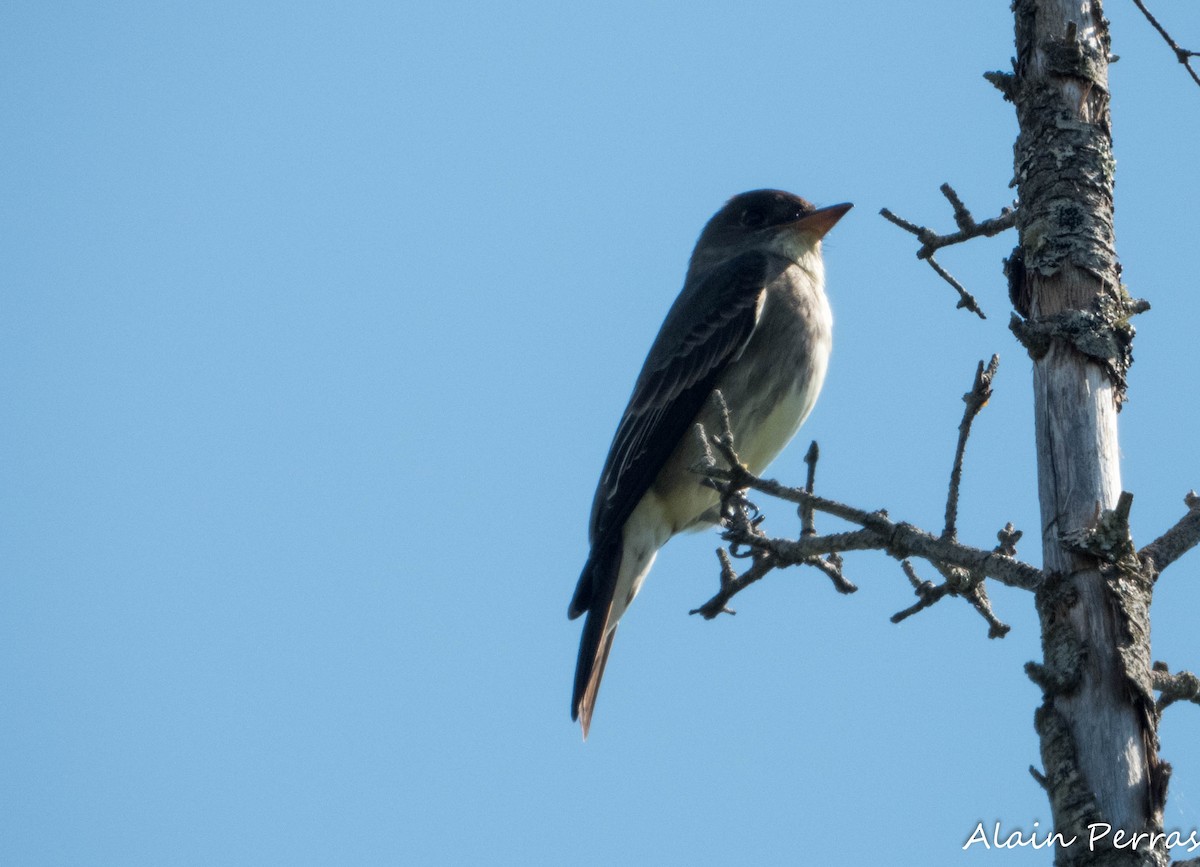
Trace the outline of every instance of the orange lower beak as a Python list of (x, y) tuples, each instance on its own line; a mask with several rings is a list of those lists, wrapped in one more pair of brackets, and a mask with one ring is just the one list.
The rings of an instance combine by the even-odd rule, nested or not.
[(850, 203), (841, 203), (816, 210), (798, 220), (793, 224), (797, 229), (814, 234), (817, 238), (821, 238), (854, 206)]

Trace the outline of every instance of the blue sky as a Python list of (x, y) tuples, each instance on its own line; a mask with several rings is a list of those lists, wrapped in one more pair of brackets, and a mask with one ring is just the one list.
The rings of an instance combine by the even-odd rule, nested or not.
[[(842, 598), (816, 573), (779, 573), (736, 600), (737, 617), (706, 623), (686, 614), (716, 590), (715, 535), (673, 540), (622, 627), (586, 746), (567, 715), (579, 628), (564, 613), (584, 556), (591, 493), (617, 419), (703, 223), (730, 194), (769, 185), (824, 203), (856, 203), (825, 245), (836, 331), (832, 368), (816, 412), (770, 475), (799, 482), (808, 440), (821, 441), (820, 492), (936, 529), (965, 391), (978, 359), (1002, 355), (995, 393), (970, 444), (960, 523), (963, 539), (987, 546), (1007, 520), (1037, 537), (1029, 362), (1010, 335), (1000, 262), (1015, 242), (1010, 234), (943, 253), (940, 260), (977, 294), (988, 320), (954, 310), (953, 292), (914, 257), (914, 240), (878, 217), (880, 207), (946, 230), (953, 224), (937, 185), (949, 180), (980, 219), (1008, 204), (1015, 117), (980, 73), (1007, 66), (1013, 52), (1008, 4), (846, 2), (827, 4), (470, 3), (9, 4), (0, 15), (0, 212), (4, 278), (0, 334), (0, 680), (0, 862), (25, 865), (620, 864), (838, 863), (869, 852), (896, 864), (1048, 863), (1046, 853), (960, 851), (977, 822), (1046, 828), (1049, 808), (1026, 769), (1040, 760), (1031, 718), (1040, 696), (1021, 668), (1041, 653), (1030, 596), (995, 587), (992, 601), (1014, 632), (997, 642), (970, 608), (952, 599), (898, 627), (886, 619), (913, 599), (897, 564), (877, 554), (846, 558), (858, 594)], [(1200, 307), (1194, 269), (1200, 92), (1128, 1), (1111, 0), (1118, 246), (1130, 291), (1154, 304), (1138, 324), (1129, 404), (1121, 416), (1123, 486), (1136, 494), (1131, 524), (1141, 545), (1175, 521), (1200, 477), (1195, 356)], [(1154, 602), (1154, 657), (1195, 670), (1199, 558), (1193, 553), (1162, 578)], [(1200, 714), (1176, 707), (1162, 725), (1163, 757), (1175, 765), (1166, 825), (1191, 829), (1200, 821)], [(1200, 13), (1184, 0), (1157, 0), (1153, 8), (1183, 44), (1200, 48)], [(795, 531), (789, 508), (763, 502), (772, 530)]]

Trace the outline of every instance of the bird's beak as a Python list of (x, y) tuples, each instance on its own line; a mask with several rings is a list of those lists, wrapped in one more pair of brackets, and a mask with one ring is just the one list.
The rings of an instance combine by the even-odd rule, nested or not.
[(791, 224), (797, 230), (813, 234), (816, 238), (820, 239), (854, 206), (850, 203), (841, 203), (816, 210)]

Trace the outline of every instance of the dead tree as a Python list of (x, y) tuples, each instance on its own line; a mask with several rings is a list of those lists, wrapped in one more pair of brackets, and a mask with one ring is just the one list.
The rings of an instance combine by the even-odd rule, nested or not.
[[(1129, 497), (1121, 502), (1117, 416), (1124, 398), (1133, 331), (1127, 320), (1139, 307), (1122, 289), (1113, 236), (1113, 171), (1107, 68), (1111, 44), (1098, 2), (1081, 12), (1079, 3), (1045, 0), (1015, 4), (1017, 57), (1010, 92), (1021, 125), (1014, 160), (1020, 205), (1016, 219), (1021, 241), (1010, 264), (1010, 289), (1017, 308), (1012, 327), (1032, 356), (1044, 581), (1037, 594), (1045, 660), (1029, 669), (1045, 693), (1036, 721), (1056, 831), (1083, 836), (1091, 823), (1104, 822), (1130, 832), (1161, 832), (1167, 770), (1158, 757), (1157, 720), (1150, 677), (1149, 606), (1153, 579), (1135, 558), (1127, 523)], [(1158, 863), (1152, 852), (1116, 859), (1129, 864)]]
[[(999, 531), (999, 544), (990, 549), (966, 546), (956, 538), (958, 488), (970, 425), (989, 394), (997, 360), (979, 367), (967, 401), (947, 498), (945, 527), (939, 535), (813, 494), (817, 450), (810, 450), (808, 483), (795, 489), (752, 476), (741, 466), (729, 431), (701, 432), (714, 450), (703, 470), (722, 495), (724, 536), (719, 593), (694, 612), (715, 618), (738, 592), (783, 565), (811, 565), (823, 571), (843, 593), (856, 589), (843, 574), (841, 551), (875, 549), (900, 559), (919, 600), (892, 618), (901, 620), (949, 596), (962, 596), (986, 619), (991, 638), (1009, 631), (993, 612), (985, 590), (987, 578), (1031, 590), (1041, 623), (1043, 659), (1026, 667), (1044, 694), (1034, 720), (1040, 738), (1042, 770), (1030, 769), (1049, 797), (1056, 832), (1065, 840), (1091, 840), (1098, 825), (1113, 829), (1095, 845), (1058, 845), (1056, 863), (1067, 865), (1168, 865), (1171, 845), (1162, 825), (1170, 767), (1159, 758), (1157, 727), (1163, 707), (1180, 699), (1197, 700), (1200, 684), (1194, 675), (1151, 663), (1149, 608), (1158, 574), (1200, 540), (1200, 496), (1187, 494), (1185, 515), (1175, 526), (1139, 551), (1130, 538), (1128, 518), (1133, 496), (1121, 490), (1117, 416), (1124, 399), (1134, 331), (1129, 319), (1150, 305), (1130, 297), (1121, 283), (1113, 232), (1113, 163), (1108, 91), (1109, 35), (1100, 0), (1014, 0), (1016, 55), (1012, 71), (985, 76), (1015, 105), (1020, 131), (1014, 148), (1015, 208), (978, 223), (948, 185), (943, 187), (959, 231), (943, 236), (884, 211), (884, 216), (919, 237), (921, 256), (959, 292), (959, 306), (983, 315), (978, 301), (932, 258), (941, 247), (1016, 227), (1019, 242), (1005, 265), (1013, 311), (1010, 328), (1032, 359), (1042, 556), (1040, 569), (1016, 559), (1019, 533), (1009, 526)], [(761, 530), (761, 517), (744, 496), (750, 489), (799, 504), (803, 529), (799, 539), (774, 539)], [(857, 525), (851, 532), (817, 535), (813, 511), (828, 513)], [(926, 559), (942, 578), (939, 584), (920, 579), (910, 559)], [(751, 557), (750, 567), (739, 575), (730, 555)]]

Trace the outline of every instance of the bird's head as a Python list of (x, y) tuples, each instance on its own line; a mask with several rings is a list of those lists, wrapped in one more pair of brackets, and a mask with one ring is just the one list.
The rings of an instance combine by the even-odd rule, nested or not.
[(765, 189), (743, 193), (733, 197), (710, 219), (698, 239), (692, 258), (692, 270), (711, 267), (749, 250), (770, 251), (800, 264), (808, 256), (819, 252), (821, 239), (853, 205), (845, 203), (819, 208), (806, 200), (785, 191)]

